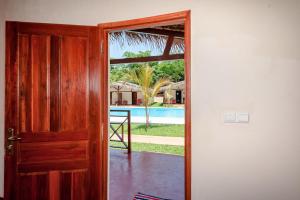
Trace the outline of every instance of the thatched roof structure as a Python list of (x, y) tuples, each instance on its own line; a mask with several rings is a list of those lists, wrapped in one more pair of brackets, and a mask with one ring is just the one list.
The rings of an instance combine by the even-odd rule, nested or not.
[(185, 88), (185, 81), (181, 81), (179, 82), (173, 83), (175, 82), (173, 82), (166, 86), (160, 88), (160, 92), (163, 92), (167, 90), (184, 90)]
[(184, 52), (184, 26), (182, 25), (174, 25), (170, 26), (165, 26), (133, 30), (119, 31), (110, 33), (110, 42), (114, 43), (118, 43), (120, 46), (124, 46), (125, 42), (129, 46), (138, 45), (143, 44), (150, 47), (151, 48), (157, 48), (163, 51), (166, 45), (169, 35), (173, 35), (174, 37), (173, 43), (171, 48), (171, 52)]
[(110, 91), (114, 91), (118, 92), (123, 91), (130, 91), (135, 92), (140, 91), (140, 86), (139, 86), (135, 84), (124, 81), (120, 81), (112, 83), (110, 85)]
[(144, 62), (164, 60), (182, 59), (184, 51), (184, 25), (180, 24), (176, 25), (164, 26), (140, 29), (119, 31), (113, 32), (110, 33), (110, 43), (118, 43), (121, 47), (127, 44), (128, 46), (143, 45), (150, 47), (152, 49), (160, 49), (163, 53), (162, 55), (155, 58), (152, 56), (149, 60), (145, 59), (140, 60), (134, 59), (129, 60), (113, 59), (114, 61), (110, 64), (116, 64), (134, 62)]

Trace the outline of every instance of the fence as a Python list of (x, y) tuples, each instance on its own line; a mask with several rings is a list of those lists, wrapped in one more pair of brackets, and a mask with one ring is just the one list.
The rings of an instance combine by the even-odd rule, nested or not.
[[(110, 147), (114, 148), (127, 149), (129, 154), (130, 152), (131, 154), (131, 115), (130, 110), (110, 110), (110, 129), (113, 131), (111, 135), (110, 136), (110, 141), (117, 142), (118, 142), (122, 144), (122, 146), (110, 145)], [(127, 123), (127, 143), (125, 142), (124, 133), (124, 125), (126, 125)], [(116, 126), (113, 125), (118, 125)]]

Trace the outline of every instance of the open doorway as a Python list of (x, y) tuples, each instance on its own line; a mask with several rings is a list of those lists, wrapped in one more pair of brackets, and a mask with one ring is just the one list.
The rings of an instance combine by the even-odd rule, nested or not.
[(109, 78), (106, 85), (104, 83), (104, 97), (109, 95), (107, 107), (102, 111), (110, 116), (107, 120), (103, 119), (104, 133), (104, 138), (109, 138), (103, 152), (109, 152), (108, 157), (103, 166), (109, 166), (109, 173), (104, 174), (109, 176), (103, 186), (109, 183), (109, 196), (111, 200), (118, 199), (132, 199), (136, 196), (143, 195), (155, 196), (164, 199), (190, 199), (190, 61), (190, 20), (189, 12), (182, 12), (172, 14), (135, 20), (100, 25), (100, 35), (103, 39), (104, 71)]

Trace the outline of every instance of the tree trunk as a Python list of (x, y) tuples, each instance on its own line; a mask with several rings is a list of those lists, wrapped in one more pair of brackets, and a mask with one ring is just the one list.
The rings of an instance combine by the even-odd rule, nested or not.
[(146, 119), (146, 132), (148, 127), (149, 128), (150, 123), (149, 116), (149, 112), (148, 107), (149, 106), (145, 105), (145, 113), (146, 117), (145, 115)]

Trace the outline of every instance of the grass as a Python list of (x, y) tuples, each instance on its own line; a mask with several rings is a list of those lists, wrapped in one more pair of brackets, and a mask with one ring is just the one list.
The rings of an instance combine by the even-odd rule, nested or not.
[(180, 107), (184, 108), (184, 105), (182, 104), (167, 104), (155, 102), (154, 102), (149, 106), (152, 107), (158, 107), (173, 108), (174, 107), (175, 108)]
[[(151, 124), (147, 131), (145, 129), (145, 124), (131, 124), (131, 133), (135, 135), (140, 135), (159, 136), (178, 137), (184, 137), (184, 125), (170, 124)], [(126, 134), (127, 132), (127, 126), (126, 124), (124, 128), (125, 132)], [(112, 125), (116, 128), (117, 128), (118, 125)]]
[(155, 102), (151, 104), (151, 107), (164, 107), (164, 104), (162, 103)]
[[(184, 154), (184, 148), (183, 146), (169, 145), (151, 144), (145, 143), (132, 143), (132, 151), (142, 152), (142, 151), (146, 152), (150, 152), (159, 153), (176, 155), (183, 156)], [(116, 146), (120, 146), (120, 143), (118, 142), (110, 142), (110, 144)]]

